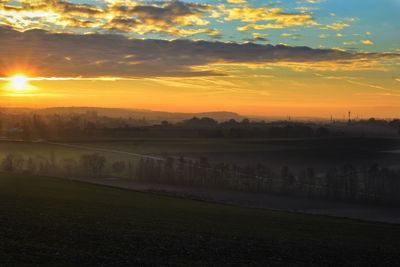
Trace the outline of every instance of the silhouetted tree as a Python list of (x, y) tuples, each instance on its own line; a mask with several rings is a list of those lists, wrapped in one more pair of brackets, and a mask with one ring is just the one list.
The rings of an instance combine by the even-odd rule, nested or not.
[(67, 176), (72, 176), (77, 173), (78, 173), (78, 163), (75, 159), (71, 158), (66, 158), (61, 161), (62, 167), (62, 168)]
[(112, 168), (113, 172), (117, 174), (121, 174), (125, 169), (126, 165), (124, 161), (115, 161), (114, 163), (113, 161)]
[(85, 154), (81, 156), (80, 161), (81, 166), (86, 174), (87, 175), (95, 177), (100, 177), (105, 166), (105, 164), (106, 160), (104, 156), (99, 155), (98, 153), (94, 153), (92, 154)]
[(32, 158), (30, 156), (27, 161), (26, 172), (31, 173), (29, 174), (34, 174), (36, 171), (37, 166), (36, 165)]
[(14, 171), (15, 169), (14, 162), (14, 158), (15, 156), (11, 154), (9, 154), (2, 160), (1, 165), (2, 170), (7, 171)]

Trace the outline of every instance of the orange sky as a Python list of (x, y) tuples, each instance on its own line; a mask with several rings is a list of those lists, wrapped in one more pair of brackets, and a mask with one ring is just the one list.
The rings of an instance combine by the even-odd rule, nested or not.
[(375, 87), (353, 84), (340, 80), (334, 80), (331, 84), (319, 79), (313, 84), (303, 84), (297, 79), (295, 84), (291, 81), (285, 81), (270, 79), (261, 79), (257, 83), (252, 79), (251, 83), (243, 78), (223, 79), (223, 84), (233, 82), (236, 86), (222, 87), (216, 85), (222, 78), (194, 78), (188, 79), (176, 78), (168, 79), (149, 79), (106, 81), (81, 81), (77, 80), (69, 81), (28, 81), (28, 86), (22, 90), (13, 90), (8, 82), (2, 81), (3, 88), (8, 88), (6, 94), (2, 96), (2, 105), (10, 107), (32, 107), (36, 108), (62, 106), (86, 106), (109, 107), (138, 108), (176, 112), (231, 111), (249, 115), (278, 116), (307, 116), (328, 117), (332, 114), (336, 117), (340, 118), (350, 110), (362, 117), (396, 117), (399, 112), (398, 105), (398, 98), (384, 92), (380, 95), (375, 92)]
[[(223, 1), (218, 5), (211, 1), (171, 1), (149, 4), (133, 1), (54, 1), (50, 4), (44, 0), (26, 2), (18, 1), (0, 2), (0, 96), (0, 105), (7, 107), (27, 107), (84, 106), (138, 108), (178, 112), (231, 111), (247, 115), (278, 116), (291, 116), (342, 117), (349, 110), (361, 117), (400, 117), (400, 38), (396, 33), (398, 18), (395, 11), (400, 6), (391, 0), (380, 5), (373, 1), (333, 2), (323, 1), (277, 1), (266, 7), (262, 1)], [(26, 86), (13, 85), (12, 78), (19, 73), (26, 76)], [(365, 8), (375, 8), (374, 17)]]

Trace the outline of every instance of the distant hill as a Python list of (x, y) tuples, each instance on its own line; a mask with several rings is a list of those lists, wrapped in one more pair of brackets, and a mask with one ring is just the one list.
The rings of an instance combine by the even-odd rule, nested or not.
[(173, 123), (188, 119), (195, 117), (200, 117), (198, 118), (207, 117), (212, 118), (218, 121), (225, 121), (230, 119), (234, 119), (239, 121), (244, 119), (245, 117), (234, 112), (220, 111), (211, 112), (191, 113), (168, 112), (162, 111), (156, 111), (141, 109), (106, 108), (96, 107), (53, 107), (55, 108), (36, 109), (22, 108), (18, 109), (18, 108), (3, 109), (1, 110), (16, 113), (27, 113), (34, 112), (37, 114), (73, 114), (92, 113), (98, 116), (117, 117), (140, 119), (143, 119), (149, 122), (157, 123), (165, 120)]
[[(117, 118), (121, 117), (124, 118), (143, 119), (150, 123), (159, 123), (166, 120), (171, 123), (179, 122), (183, 120), (190, 119), (194, 117), (200, 117), (198, 118), (207, 117), (212, 118), (220, 122), (232, 119), (240, 121), (246, 118), (250, 119), (252, 121), (261, 121), (263, 120), (267, 122), (274, 121), (288, 120), (288, 116), (271, 116), (249, 115), (242, 115), (234, 112), (222, 111), (201, 112), (195, 113), (175, 112), (157, 111), (142, 109), (113, 108), (93, 107), (54, 107), (52, 108), (37, 109), (29, 108), (0, 108), (0, 112), (17, 113), (31, 113), (33, 112), (37, 114), (80, 114), (93, 112), (99, 116), (103, 116)], [(313, 122), (321, 122), (328, 121), (328, 118), (308, 117), (292, 117), (292, 121)]]

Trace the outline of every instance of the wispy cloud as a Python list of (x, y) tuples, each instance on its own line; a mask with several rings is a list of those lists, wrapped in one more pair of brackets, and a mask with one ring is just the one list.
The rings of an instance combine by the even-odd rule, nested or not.
[(348, 42), (343, 42), (343, 45), (355, 45), (358, 43), (354, 41), (350, 41)]
[[(295, 26), (312, 25), (320, 25), (314, 20), (312, 12), (307, 11), (293, 12), (289, 12), (282, 8), (278, 8), (273, 6), (254, 8), (248, 6), (240, 7), (228, 7), (224, 5), (218, 5), (218, 8), (223, 15), (226, 21), (238, 20), (242, 22), (249, 22), (251, 23), (237, 28), (239, 31), (243, 31), (248, 30), (252, 28), (257, 29), (282, 28)], [(269, 23), (259, 23), (262, 22), (268, 22)]]
[(325, 28), (334, 30), (338, 31), (341, 30), (346, 27), (350, 27), (350, 24), (341, 22), (333, 22), (335, 23), (327, 24), (325, 27)]

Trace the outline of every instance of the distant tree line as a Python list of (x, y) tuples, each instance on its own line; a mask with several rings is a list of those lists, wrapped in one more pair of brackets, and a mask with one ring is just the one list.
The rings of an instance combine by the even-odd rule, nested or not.
[(144, 137), (190, 137), (213, 138), (301, 138), (347, 136), (392, 135), (400, 134), (400, 120), (396, 119), (390, 121), (374, 119), (352, 121), (310, 122), (304, 122), (285, 120), (269, 122), (261, 121), (252, 121), (245, 119), (238, 121), (232, 119), (220, 122), (208, 117), (200, 118), (195, 117), (176, 123), (170, 123), (166, 121), (159, 123), (151, 123), (142, 118), (121, 118), (99, 116), (94, 111), (81, 114), (74, 113), (60, 114), (46, 114), (24, 113), (18, 114), (0, 112), (0, 137), (30, 140), (40, 139), (57, 140), (86, 140), (96, 138), (121, 138)]
[(317, 174), (312, 167), (296, 172), (292, 171), (288, 166), (283, 166), (279, 172), (274, 171), (264, 164), (241, 165), (222, 163), (210, 163), (208, 159), (203, 157), (198, 160), (193, 160), (180, 157), (166, 157), (165, 160), (143, 159), (139, 161), (112, 161), (108, 165), (105, 157), (97, 153), (81, 155), (78, 159), (68, 158), (60, 161), (56, 161), (53, 153), (48, 157), (39, 156), (34, 158), (30, 157), (25, 158), (21, 156), (10, 154), (5, 156), (0, 162), (0, 170), (10, 172), (20, 172), (43, 175), (65, 177), (75, 177), (93, 179), (108, 177), (115, 177), (139, 181), (204, 187), (252, 192), (281, 194), (300, 197), (332, 199), (347, 201), (400, 204), (400, 172), (387, 168), (383, 168), (375, 164), (369, 167), (357, 168), (350, 164), (337, 168), (330, 169), (324, 174)]
[(106, 158), (102, 155), (97, 153), (83, 154), (77, 159), (73, 158), (65, 158), (57, 162), (53, 153), (51, 153), (50, 157), (41, 156), (29, 157), (26, 158), (19, 155), (11, 154), (6, 155), (0, 162), (0, 167), (1, 171), (26, 173), (51, 176), (68, 177), (77, 177), (81, 178), (94, 179), (108, 177), (129, 178), (133, 178), (133, 161), (121, 161), (117, 160), (107, 164)]
[(296, 173), (292, 172), (288, 166), (283, 166), (278, 174), (263, 164), (258, 164), (242, 166), (224, 163), (210, 164), (207, 158), (202, 158), (198, 161), (193, 161), (182, 158), (175, 159), (169, 156), (166, 161), (156, 161), (151, 159), (141, 160), (138, 167), (136, 176), (138, 180), (206, 187), (264, 193), (271, 193), (302, 197), (364, 202), (400, 204), (400, 172), (380, 167), (375, 164), (367, 168), (357, 168), (349, 164), (339, 168), (332, 168), (323, 175), (316, 175), (315, 170), (311, 167)]

